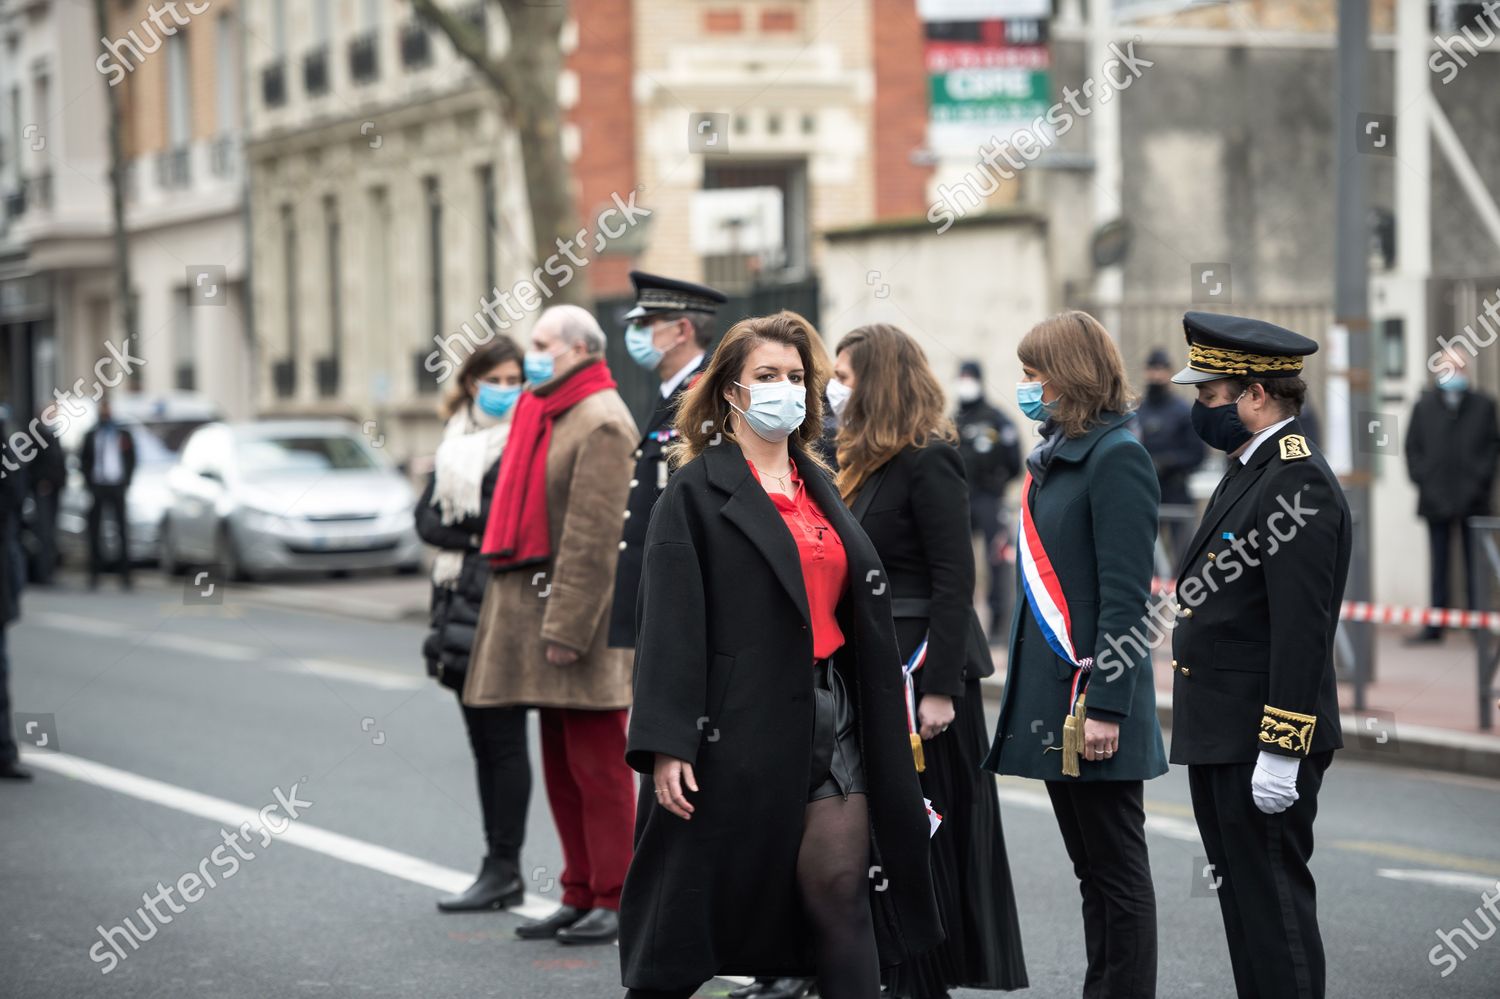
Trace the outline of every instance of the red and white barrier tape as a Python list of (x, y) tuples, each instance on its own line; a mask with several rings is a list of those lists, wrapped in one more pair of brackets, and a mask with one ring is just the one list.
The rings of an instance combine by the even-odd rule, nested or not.
[[(1484, 630), (1500, 633), (1500, 612), (1466, 610), (1445, 608), (1401, 607), (1346, 600), (1341, 606), (1340, 620), (1385, 625), (1422, 626), (1453, 629)], [(1155, 576), (1152, 581), (1153, 594), (1170, 593), (1174, 590), (1174, 580)]]

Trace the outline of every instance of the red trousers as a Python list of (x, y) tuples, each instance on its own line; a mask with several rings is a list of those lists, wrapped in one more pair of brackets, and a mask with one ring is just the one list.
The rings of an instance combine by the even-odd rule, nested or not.
[(599, 908), (617, 910), (624, 878), (631, 859), (637, 788), (634, 773), (624, 761), (628, 710), (590, 710), (542, 707), (538, 709), (544, 779), (564, 858), (562, 904), (584, 910)]

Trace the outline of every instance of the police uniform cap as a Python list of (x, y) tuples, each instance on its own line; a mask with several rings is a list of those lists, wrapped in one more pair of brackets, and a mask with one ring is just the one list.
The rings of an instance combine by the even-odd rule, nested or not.
[(708, 286), (632, 270), (629, 275), (635, 289), (636, 305), (624, 314), (624, 319), (631, 320), (671, 313), (692, 312), (714, 315), (727, 298), (724, 294)]
[(1247, 376), (1258, 378), (1294, 377), (1301, 376), (1304, 356), (1317, 352), (1318, 346), (1312, 339), (1263, 320), (1189, 310), (1184, 316), (1183, 324), (1189, 349), (1189, 364), (1172, 377), (1173, 383), (1195, 384), (1228, 377)]

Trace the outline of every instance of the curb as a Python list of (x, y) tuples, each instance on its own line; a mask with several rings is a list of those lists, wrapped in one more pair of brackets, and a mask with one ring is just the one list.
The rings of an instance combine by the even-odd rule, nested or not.
[[(1340, 715), (1346, 746), (1337, 752), (1338, 758), (1390, 766), (1432, 770), (1491, 779), (1500, 780), (1500, 736), (1483, 735), (1422, 726), (1398, 726), (1388, 722), (1389, 734), (1382, 730), (1379, 735), (1361, 734), (1360, 718), (1351, 712)], [(1164, 733), (1169, 734), (1172, 722), (1172, 702), (1170, 696), (1158, 692), (1157, 714)], [(1004, 684), (992, 677), (980, 681), (986, 701), (998, 708)]]

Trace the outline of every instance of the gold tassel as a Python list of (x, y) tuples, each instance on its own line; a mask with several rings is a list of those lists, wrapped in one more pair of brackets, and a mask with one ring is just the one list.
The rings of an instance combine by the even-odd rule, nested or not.
[(1083, 751), (1083, 733), (1085, 706), (1085, 696), (1080, 695), (1072, 713), (1065, 718), (1064, 724), (1062, 754), (1062, 772), (1063, 776), (1080, 777), (1079, 761)]
[(916, 771), (920, 773), (925, 771), (925, 762), (922, 741), (920, 733), (910, 733), (910, 738), (915, 764)]

